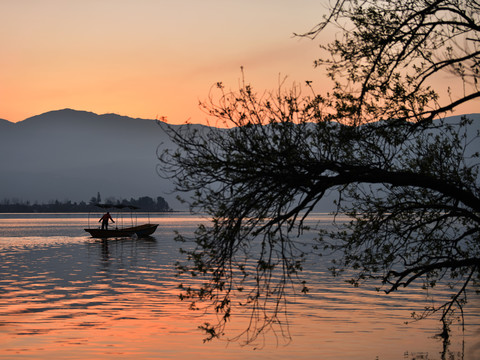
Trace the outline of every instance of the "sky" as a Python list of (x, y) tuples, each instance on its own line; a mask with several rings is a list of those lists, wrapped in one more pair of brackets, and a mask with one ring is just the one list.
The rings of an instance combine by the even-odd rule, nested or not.
[[(314, 40), (292, 36), (295, 33), (304, 33), (313, 28), (327, 12), (328, 0), (99, 0), (0, 0), (0, 118), (15, 122), (49, 111), (67, 108), (89, 111), (99, 114), (110, 113), (150, 119), (166, 117), (169, 123), (178, 124), (186, 122), (205, 123), (207, 116), (199, 109), (198, 102), (207, 99), (212, 86), (221, 81), (227, 89), (238, 89), (243, 67), (247, 82), (260, 92), (277, 88), (280, 80), (287, 76), (288, 84), (312, 81), (317, 93), (332, 88), (322, 69), (314, 68), (314, 60), (321, 56), (319, 46), (336, 38), (334, 30), (322, 33), (322, 37)], [(476, 101), (458, 110), (459, 114), (478, 112), (480, 102)], [(443, 87), (452, 80), (447, 76), (439, 86)]]
[(49, 111), (67, 108), (90, 111), (100, 114), (110, 113), (150, 119), (165, 116), (170, 123), (203, 123), (207, 116), (199, 109), (198, 102), (206, 99), (213, 84), (220, 81), (228, 88), (237, 89), (242, 75), (240, 68), (244, 66), (245, 78), (257, 89), (275, 89), (283, 76), (298, 83), (325, 78), (319, 69), (314, 69), (313, 62), (318, 55), (318, 41), (295, 37), (292, 34), (306, 32), (319, 22), (326, 11), (328, 0), (180, 0), (176, 1), (152, 0), (0, 0), (0, 41), (2, 52), (0, 59), (0, 118), (15, 122)]

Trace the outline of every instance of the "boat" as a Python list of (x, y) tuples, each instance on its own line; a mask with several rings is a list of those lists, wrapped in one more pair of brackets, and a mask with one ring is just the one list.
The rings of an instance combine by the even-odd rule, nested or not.
[[(121, 227), (116, 226), (111, 228), (103, 229), (99, 226), (95, 227), (90, 227), (83, 229), (87, 232), (94, 238), (110, 238), (133, 237), (147, 237), (153, 234), (156, 230), (159, 224), (154, 224), (149, 222), (145, 224), (139, 225), (134, 224), (133, 217), (134, 216), (130, 215), (131, 219), (131, 225), (126, 227), (120, 226)], [(97, 207), (104, 209), (108, 209), (112, 208), (120, 210), (128, 207), (131, 211), (139, 208), (133, 206), (118, 204), (120, 205), (104, 204), (96, 204)], [(123, 223), (123, 213), (120, 222), (118, 217), (114, 224)], [(89, 224), (90, 222), (90, 214), (89, 216)]]
[(123, 228), (105, 229), (97, 228), (83, 229), (91, 235), (91, 236), (95, 238), (123, 237), (131, 237), (135, 235), (138, 237), (146, 237), (153, 234), (156, 230), (159, 224), (147, 224)]

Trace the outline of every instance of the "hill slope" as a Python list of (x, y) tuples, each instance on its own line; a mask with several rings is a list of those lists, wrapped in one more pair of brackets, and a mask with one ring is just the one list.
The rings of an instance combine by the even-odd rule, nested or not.
[(76, 201), (87, 200), (99, 191), (104, 198), (110, 196), (125, 198), (145, 196), (163, 196), (175, 208), (174, 196), (166, 194), (172, 190), (172, 185), (158, 176), (155, 169), (158, 162), (156, 155), (157, 146), (162, 143), (169, 143), (168, 138), (155, 120), (135, 119), (112, 114), (99, 115), (89, 112), (66, 109), (50, 112), (30, 118), (18, 123), (1, 122), (0, 127), (0, 165), (2, 169), (0, 176), (0, 199), (11, 198), (43, 202), (55, 199)]
[[(131, 118), (114, 114), (99, 115), (89, 112), (64, 109), (35, 116), (18, 123), (12, 123), (0, 119), (0, 202), (4, 198), (44, 202), (55, 200), (87, 201), (99, 191), (103, 198), (109, 197), (124, 198), (147, 196), (153, 197), (162, 196), (175, 210), (184, 209), (176, 199), (176, 194), (172, 194), (173, 186), (170, 181), (160, 178), (156, 172), (156, 167), (159, 163), (156, 155), (158, 146), (171, 147), (172, 145), (168, 137), (162, 129), (164, 125), (153, 120)], [(474, 134), (480, 127), (480, 114), (474, 114), (470, 116), (475, 120), (471, 130)], [(321, 206), (320, 211), (328, 211), (333, 208), (330, 203)]]

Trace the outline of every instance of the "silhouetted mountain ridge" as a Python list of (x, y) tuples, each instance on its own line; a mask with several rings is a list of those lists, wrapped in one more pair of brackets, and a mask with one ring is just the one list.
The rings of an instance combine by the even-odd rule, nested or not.
[[(69, 109), (62, 109), (34, 116), (17, 123), (0, 120), (0, 199), (18, 199), (24, 201), (47, 202), (51, 200), (63, 200), (81, 201), (99, 192), (106, 197), (127, 198), (145, 196), (163, 196), (173, 209), (178, 210), (182, 208), (176, 199), (171, 181), (160, 178), (156, 172), (156, 167), (159, 163), (156, 155), (158, 146), (172, 148), (172, 143), (162, 128), (167, 125), (153, 120), (110, 114), (99, 115), (92, 112)], [(480, 114), (468, 115), (475, 120), (472, 126), (472, 133), (480, 130)], [(205, 125), (191, 125), (198, 129), (209, 130)], [(178, 128), (184, 125), (171, 125)], [(324, 212), (331, 208), (322, 208)], [(459, 117), (451, 117), (453, 121)]]
[(4, 119), (0, 119), (0, 129), (5, 129), (3, 128), (9, 127), (14, 125), (15, 124), (9, 121)]
[(114, 114), (98, 115), (92, 112), (63, 109), (34, 116), (18, 123), (0, 122), (0, 164), (2, 168), (0, 175), (0, 197), (43, 202), (56, 199), (65, 200), (80, 201), (99, 191), (106, 196), (125, 198), (148, 195), (153, 197), (162, 196), (175, 208), (174, 196), (167, 197), (165, 193), (173, 189), (171, 183), (159, 177), (156, 172), (158, 160), (155, 154), (160, 143), (171, 144), (162, 128), (163, 125), (154, 120), (131, 118)]
[(49, 126), (50, 127), (60, 127), (79, 126), (84, 127), (88, 125), (90, 126), (103, 127), (130, 127), (148, 126), (156, 120), (135, 118), (113, 114), (104, 114), (100, 115), (92, 112), (69, 109), (60, 110), (52, 111), (31, 117), (15, 124), (17, 126), (21, 128), (36, 128)]

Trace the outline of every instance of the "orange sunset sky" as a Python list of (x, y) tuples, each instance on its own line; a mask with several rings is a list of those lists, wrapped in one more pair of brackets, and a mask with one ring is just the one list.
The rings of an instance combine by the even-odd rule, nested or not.
[(0, 0), (0, 40), (2, 51), (0, 58), (0, 118), (15, 122), (47, 111), (68, 108), (104, 113), (111, 112), (134, 117), (151, 118), (165, 115), (170, 123), (203, 122), (206, 116), (198, 109), (198, 101), (206, 99), (211, 86), (221, 80), (227, 87), (236, 88), (241, 77), (240, 67), (244, 66), (247, 79), (258, 89), (271, 89), (278, 85), (279, 75), (286, 76), (293, 81), (314, 80), (320, 76), (320, 70), (313, 69), (313, 62), (318, 54), (318, 42), (293, 37), (293, 33), (308, 31), (320, 20), (328, 2), (311, 0), (181, 0), (177, 1), (155, 0)]
[[(327, 11), (328, 0), (177, 0), (0, 0), (0, 41), (2, 52), (0, 59), (0, 118), (15, 122), (47, 111), (68, 108), (90, 111), (101, 114), (111, 113), (151, 119), (165, 115), (170, 123), (203, 123), (207, 117), (198, 109), (198, 101), (206, 99), (211, 86), (220, 80), (229, 88), (236, 89), (241, 75), (240, 66), (244, 67), (247, 80), (259, 91), (277, 88), (280, 77), (288, 76), (288, 80), (300, 83), (312, 79), (318, 92), (329, 86), (321, 69), (314, 69), (313, 62), (320, 54), (318, 45), (334, 39), (334, 32), (323, 34), (325, 38), (313, 40), (296, 38), (292, 34), (309, 31)], [(462, 109), (463, 113), (476, 112), (479, 102)]]

